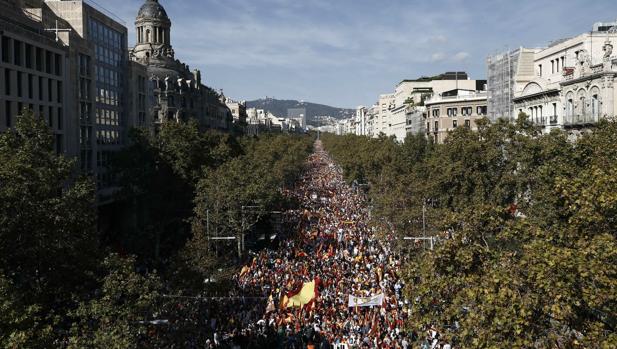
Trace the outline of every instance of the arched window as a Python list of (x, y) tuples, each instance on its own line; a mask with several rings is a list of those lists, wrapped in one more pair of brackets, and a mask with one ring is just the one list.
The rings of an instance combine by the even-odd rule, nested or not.
[(587, 95), (585, 90), (584, 89), (580, 89), (577, 94), (577, 101), (578, 105), (577, 106), (577, 111), (578, 111), (577, 115), (581, 116), (585, 116), (587, 113), (587, 104), (586, 106), (587, 100)]
[(599, 115), (600, 117), (600, 91), (598, 87), (594, 87), (590, 90), (591, 100), (591, 114), (595, 122), (596, 120), (597, 122)]
[(566, 103), (566, 116), (569, 117), (573, 116), (574, 112), (574, 104), (573, 95), (572, 93), (568, 93)]

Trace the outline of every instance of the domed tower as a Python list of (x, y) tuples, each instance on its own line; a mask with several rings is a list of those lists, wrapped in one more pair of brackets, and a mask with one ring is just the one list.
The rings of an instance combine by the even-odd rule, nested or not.
[(174, 62), (174, 52), (171, 45), (170, 36), (171, 22), (163, 6), (156, 0), (146, 0), (139, 10), (135, 23), (136, 27), (137, 41), (136, 45), (133, 50), (133, 54), (137, 60), (147, 64), (152, 63), (151, 61), (162, 61), (158, 63), (166, 61)]

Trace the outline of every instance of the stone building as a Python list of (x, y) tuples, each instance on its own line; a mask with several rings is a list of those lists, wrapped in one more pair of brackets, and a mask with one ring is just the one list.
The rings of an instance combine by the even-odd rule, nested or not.
[(163, 122), (172, 120), (178, 122), (186, 121), (191, 118), (197, 119), (203, 129), (211, 129), (230, 130), (232, 125), (232, 115), (229, 109), (225, 104), (225, 97), (203, 84), (201, 71), (195, 69), (191, 71), (189, 66), (177, 60), (171, 42), (171, 21), (162, 5), (156, 0), (146, 0), (139, 10), (135, 21), (136, 31), (136, 46), (129, 51), (130, 60), (146, 66), (149, 86), (152, 90), (153, 102), (150, 109), (151, 118), (155, 125), (159, 125)]
[(533, 122), (543, 127), (546, 132), (553, 128), (560, 128), (578, 130), (594, 124), (601, 119), (617, 115), (617, 107), (615, 101), (617, 97), (614, 80), (617, 75), (617, 57), (613, 53), (614, 44), (617, 40), (617, 22), (605, 24), (596, 24), (593, 31), (554, 43), (547, 48), (534, 54), (534, 78), (526, 84), (521, 91), (515, 93), (514, 104), (516, 113), (525, 112)]
[(225, 104), (229, 109), (231, 113), (233, 119), (233, 123), (237, 129), (244, 130), (247, 124), (247, 114), (246, 101), (237, 101), (227, 97), (225, 97)]
[(449, 133), (458, 127), (467, 127), (473, 130), (477, 130), (476, 120), (486, 117), (487, 111), (487, 95), (486, 91), (478, 90), (470, 90), (456, 89), (451, 91), (447, 91), (435, 96), (425, 102), (426, 110), (425, 114), (426, 126), (425, 130), (428, 138), (432, 138), (435, 143), (444, 143)]
[(17, 115), (26, 109), (44, 118), (54, 134), (56, 153), (78, 156), (77, 141), (77, 126), (74, 121), (77, 117), (74, 111), (69, 109), (71, 102), (70, 96), (72, 86), (68, 66), (70, 54), (68, 48), (56, 39), (52, 32), (46, 30), (56, 18), (47, 11), (43, 12), (36, 1), (0, 0), (0, 89), (0, 132), (7, 130), (15, 125)]

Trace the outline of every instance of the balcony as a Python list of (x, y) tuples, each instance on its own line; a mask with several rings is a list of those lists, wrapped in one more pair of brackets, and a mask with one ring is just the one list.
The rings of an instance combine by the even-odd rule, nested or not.
[(549, 119), (550, 125), (557, 125), (558, 123), (558, 119), (557, 115), (553, 115), (549, 117)]
[(564, 119), (564, 126), (579, 126), (595, 124), (598, 120), (598, 116), (591, 115), (587, 114), (583, 114), (585, 115), (575, 115), (565, 116)]
[(547, 117), (543, 116), (539, 117), (533, 117), (530, 119), (534, 124), (538, 125), (543, 126), (547, 125)]

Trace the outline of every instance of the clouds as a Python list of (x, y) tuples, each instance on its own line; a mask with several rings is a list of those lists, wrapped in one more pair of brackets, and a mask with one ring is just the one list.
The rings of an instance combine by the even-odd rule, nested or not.
[[(172, 19), (172, 42), (178, 57), (193, 67), (203, 69), (208, 83), (239, 99), (251, 99), (267, 95), (285, 98), (297, 98), (343, 106), (370, 105), (379, 93), (390, 92), (399, 80), (457, 70), (467, 70), (473, 78), (485, 78), (485, 57), (490, 53), (521, 45), (536, 46), (560, 37), (573, 35), (588, 30), (595, 21), (614, 19), (599, 17), (602, 13), (617, 14), (617, 4), (608, 0), (597, 0), (592, 3), (582, 0), (568, 0), (568, 6), (557, 0), (512, 2), (505, 0), (492, 1), (436, 0), (429, 2), (417, 0), (314, 0), (308, 1), (286, 0), (160, 0)], [(133, 25), (135, 15), (143, 0), (107, 0), (105, 5), (125, 20), (131, 32), (130, 42), (134, 42)], [(565, 8), (577, 14), (575, 22), (561, 15)]]
[(462, 51), (457, 53), (453, 56), (453, 60), (459, 62), (466, 61), (470, 56), (470, 54), (468, 52)]
[(441, 52), (436, 52), (438, 53), (433, 53), (431, 56), (431, 61), (434, 62), (438, 62), (443, 61), (446, 57), (446, 55), (445, 54)]

